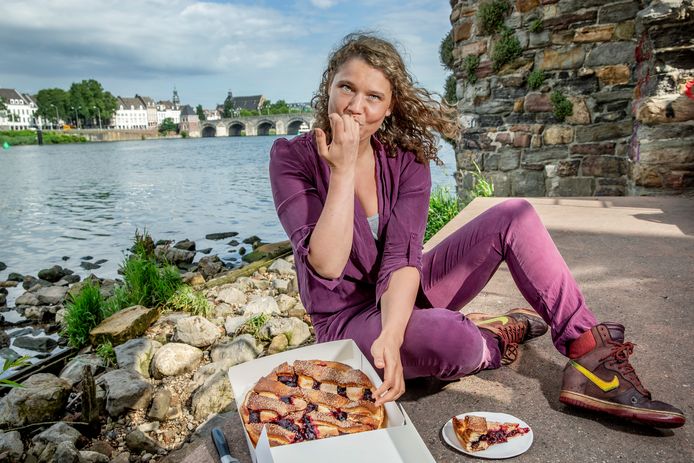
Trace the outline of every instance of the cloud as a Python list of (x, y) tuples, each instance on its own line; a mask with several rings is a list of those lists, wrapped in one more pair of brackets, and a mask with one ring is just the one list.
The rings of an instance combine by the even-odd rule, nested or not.
[(324, 9), (330, 8), (338, 4), (340, 0), (310, 0), (312, 5), (313, 5), (319, 8)]

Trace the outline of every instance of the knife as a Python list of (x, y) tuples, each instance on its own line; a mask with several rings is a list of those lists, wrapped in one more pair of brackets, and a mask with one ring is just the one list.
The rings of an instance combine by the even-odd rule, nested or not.
[(211, 430), (212, 438), (220, 458), (220, 463), (240, 463), (239, 460), (231, 456), (227, 441), (221, 429), (216, 427)]

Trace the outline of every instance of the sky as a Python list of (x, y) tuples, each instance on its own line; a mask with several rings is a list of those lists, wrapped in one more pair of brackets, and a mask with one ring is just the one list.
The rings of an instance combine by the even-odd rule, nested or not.
[(308, 102), (317, 88), (330, 51), (346, 34), (358, 30), (374, 31), (397, 44), (411, 73), (420, 85), (432, 91), (442, 92), (446, 74), (439, 61), (438, 46), (450, 29), (450, 4), (448, 0), (264, 0), (257, 1), (141, 0), (0, 0), (0, 88), (15, 88), (21, 92), (35, 94), (39, 89), (59, 87), (67, 90), (71, 83), (94, 78), (115, 96), (145, 95), (157, 100), (170, 99), (175, 85), (182, 103), (210, 108), (223, 101), (229, 90), (236, 96), (261, 94), (273, 101)]

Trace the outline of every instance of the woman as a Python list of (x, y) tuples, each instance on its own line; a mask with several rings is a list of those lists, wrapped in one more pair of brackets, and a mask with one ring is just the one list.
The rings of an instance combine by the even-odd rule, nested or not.
[[(277, 214), (292, 243), (302, 301), (313, 321), (318, 342), (352, 338), (385, 379), (376, 393), (378, 405), (398, 398), (405, 390), (404, 379), (429, 375), (449, 380), (514, 361), (517, 344), (545, 333), (549, 325), (556, 348), (571, 359), (565, 370), (561, 398), (563, 402), (658, 426), (680, 426), (686, 421), (681, 411), (665, 403), (652, 401), (627, 360), (633, 346), (623, 341), (623, 326), (611, 323), (598, 324), (567, 267), (531, 205), (526, 200), (509, 200), (481, 214), (427, 253), (421, 253), (431, 185), (428, 161), (438, 161), (435, 131), (456, 139), (458, 128), (454, 110), (435, 101), (428, 92), (415, 86), (397, 50), (390, 43), (368, 34), (350, 34), (332, 54), (315, 99), (316, 121), (313, 133), (276, 141), (271, 152), (270, 175)], [(463, 315), (457, 311), (481, 291), (502, 261), (506, 261), (516, 284), (533, 309), (515, 309), (501, 316)]]

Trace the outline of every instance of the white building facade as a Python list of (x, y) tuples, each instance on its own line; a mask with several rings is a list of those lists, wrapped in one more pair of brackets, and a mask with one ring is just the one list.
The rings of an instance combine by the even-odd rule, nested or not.
[(143, 130), (148, 128), (148, 122), (147, 107), (140, 98), (136, 98), (118, 97), (118, 105), (112, 122), (113, 128), (125, 130)]
[(181, 121), (181, 111), (179, 106), (174, 104), (170, 101), (161, 101), (157, 103), (157, 125), (161, 125), (162, 122), (167, 118), (171, 118), (175, 124), (179, 124)]
[(35, 113), (38, 108), (35, 102), (31, 96), (27, 94), (22, 94), (14, 89), (0, 89), (0, 96), (6, 108), (4, 111), (0, 111), (0, 129), (5, 130), (26, 130), (35, 126), (37, 122), (35, 118)]

